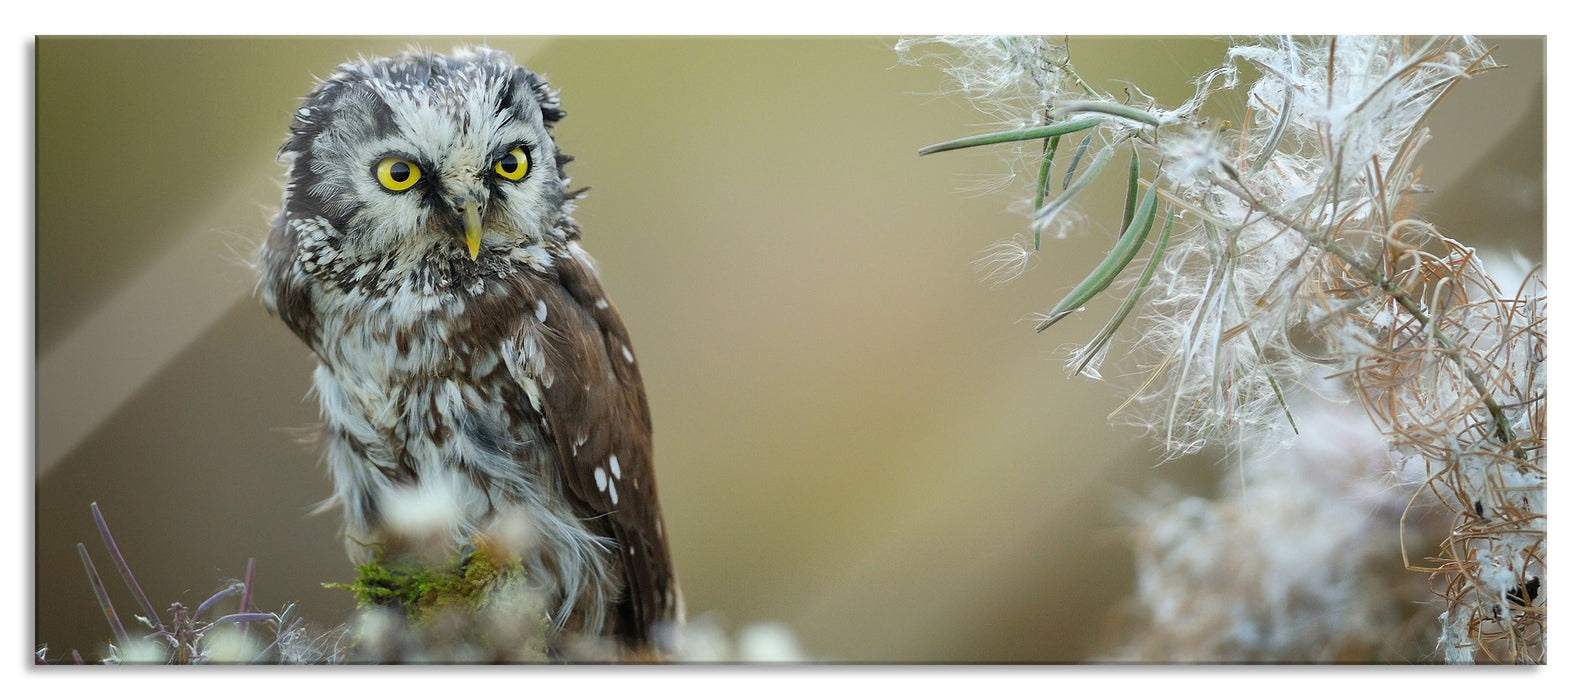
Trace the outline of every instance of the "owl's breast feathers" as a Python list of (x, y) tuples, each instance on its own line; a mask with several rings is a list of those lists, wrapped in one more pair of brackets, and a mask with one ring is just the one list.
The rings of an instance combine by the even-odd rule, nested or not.
[[(624, 324), (606, 298), (590, 259), (573, 239), (549, 249), (534, 247), (474, 267), (425, 264), (373, 287), (339, 284), (333, 255), (298, 254), (294, 259), (267, 260), (260, 291), (266, 304), (315, 351), (323, 365), (316, 380), (331, 443), (328, 455), (350, 529), (378, 539), (381, 533), (380, 500), (389, 490), (460, 471), (476, 491), (464, 517), (481, 522), (502, 506), (527, 504), (559, 559), (545, 564), (559, 580), (565, 606), (600, 606), (560, 618), (605, 619), (602, 630), (636, 646), (647, 646), (655, 624), (673, 621), (683, 614), (665, 537), (652, 464), (650, 416), (642, 381)], [(267, 250), (309, 252), (314, 223), (278, 221)], [(595, 571), (567, 571), (586, 559), (593, 559)]]

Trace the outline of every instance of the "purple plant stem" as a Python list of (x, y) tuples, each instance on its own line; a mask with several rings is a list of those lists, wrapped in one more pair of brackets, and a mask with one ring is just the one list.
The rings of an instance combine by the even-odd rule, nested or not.
[(191, 639), (190, 625), (184, 625), (184, 614), (185, 608), (179, 602), (171, 605), (173, 637), (174, 641), (175, 663), (181, 665), (188, 663), (187, 644)]
[(209, 625), (210, 627), (224, 623), (231, 622), (235, 622), (239, 624), (244, 624), (250, 621), (263, 621), (271, 619), (272, 615), (269, 613), (233, 613), (219, 618)]
[(199, 605), (193, 615), (194, 619), (203, 613), (214, 604), (227, 597), (236, 593), (238, 589), (234, 584), (225, 588), (214, 594)]
[[(242, 598), (239, 611), (241, 613), (245, 613), (249, 612), (251, 604), (253, 579), (255, 567), (255, 558), (250, 557), (247, 562)], [(239, 624), (238, 629), (239, 633), (244, 637), (248, 634), (248, 622), (244, 621)]]
[(86, 663), (82, 657), (75, 648), (71, 653), (73, 659), (76, 665), (86, 665)]
[(77, 548), (86, 570), (94, 593), (119, 644), (125, 647), (129, 640), (126, 632), (119, 620), (100, 577), (88, 554), (86, 548), (82, 543), (78, 543)]
[(165, 631), (159, 616), (140, 587), (123, 557), (96, 502), (92, 502), (90, 506), (92, 514), (104, 542), (121, 576), (143, 609), (146, 617), (159, 631)]

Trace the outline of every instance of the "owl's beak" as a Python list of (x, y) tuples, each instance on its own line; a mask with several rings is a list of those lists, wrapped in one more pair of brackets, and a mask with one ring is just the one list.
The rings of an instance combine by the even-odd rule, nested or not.
[(480, 249), (482, 228), (481, 212), (477, 202), (469, 199), (460, 207), (463, 217), (464, 227), (463, 238), (472, 260), (476, 261)]

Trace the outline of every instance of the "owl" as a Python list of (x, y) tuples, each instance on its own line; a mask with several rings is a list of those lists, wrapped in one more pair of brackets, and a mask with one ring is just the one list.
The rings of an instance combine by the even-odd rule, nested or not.
[(617, 643), (629, 651), (654, 650), (656, 631), (684, 616), (655, 488), (649, 408), (628, 332), (605, 293), (572, 214), (581, 191), (572, 191), (551, 129), (564, 117), (557, 90), (499, 50), (462, 48), (449, 55), (415, 50), (384, 59), (348, 61), (310, 91), (295, 114), (278, 158), (288, 169), (282, 204), (260, 253), (259, 298), (318, 358), (312, 387), (320, 405), (327, 464), (354, 561), (401, 546), (392, 506), (407, 493), (439, 494), (449, 518), (446, 546), (463, 553), (508, 514), (527, 515), (534, 537), (524, 560), (528, 580), (542, 593), (553, 639), (572, 633)]

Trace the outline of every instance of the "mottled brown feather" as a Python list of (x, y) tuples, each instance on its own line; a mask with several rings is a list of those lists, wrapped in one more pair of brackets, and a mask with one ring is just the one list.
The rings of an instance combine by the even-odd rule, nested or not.
[[(556, 280), (529, 274), (516, 278), (526, 285), (519, 298), (531, 301), (519, 319), (530, 318), (539, 299), (546, 303), (547, 386), (543, 386), (543, 414), (556, 441), (569, 502), (594, 531), (615, 541), (618, 577), (624, 581), (623, 597), (616, 607), (614, 635), (635, 649), (646, 646), (656, 624), (675, 620), (674, 578), (657, 495), (652, 459), (650, 411), (636, 361), (627, 361), (623, 348), (630, 352), (630, 338), (617, 312), (608, 302), (594, 272), (573, 254), (555, 257)], [(600, 488), (595, 473), (603, 469), (606, 489), (617, 489), (617, 500)], [(611, 454), (618, 460), (620, 477), (616, 478), (609, 462)]]
[(317, 347), (318, 322), (312, 307), (312, 300), (302, 278), (294, 274), (289, 258), (298, 250), (298, 234), (283, 213), (274, 218), (268, 240), (263, 249), (263, 274), (259, 283), (267, 303), (290, 330), (310, 347)]

